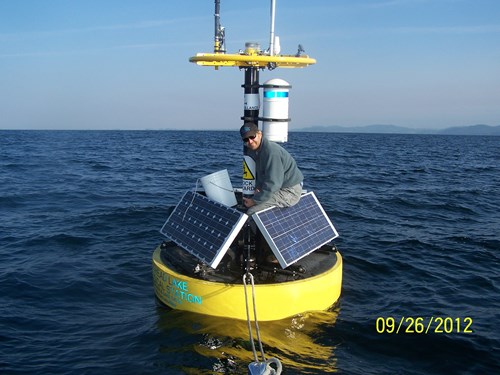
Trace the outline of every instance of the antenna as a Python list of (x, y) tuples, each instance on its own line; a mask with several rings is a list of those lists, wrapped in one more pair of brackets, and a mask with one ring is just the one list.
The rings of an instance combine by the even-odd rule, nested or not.
[(275, 30), (274, 32), (275, 26), (275, 5), (276, 1), (275, 0), (271, 0), (271, 21), (270, 34), (270, 38), (269, 55), (273, 57), (275, 50)]

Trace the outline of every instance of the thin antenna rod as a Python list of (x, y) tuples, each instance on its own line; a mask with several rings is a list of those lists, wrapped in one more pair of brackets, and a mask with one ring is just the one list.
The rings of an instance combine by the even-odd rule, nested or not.
[(271, 0), (271, 22), (270, 39), (270, 43), (269, 52), (270, 56), (273, 56), (275, 47), (274, 45), (275, 43), (275, 0)]

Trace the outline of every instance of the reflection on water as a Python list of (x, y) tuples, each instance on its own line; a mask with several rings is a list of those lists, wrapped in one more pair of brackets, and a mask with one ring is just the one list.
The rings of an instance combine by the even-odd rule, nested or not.
[[(203, 374), (224, 373), (245, 374), (248, 370), (248, 366), (254, 359), (250, 342), (247, 322), (203, 315), (160, 307), (159, 311), (158, 329), (169, 343), (162, 344), (161, 351), (177, 359), (171, 368), (176, 368), (187, 374)], [(327, 328), (334, 326), (339, 312), (338, 306), (330, 311), (309, 313), (277, 321), (259, 322), (260, 334), (266, 358), (275, 357), (280, 360), (283, 366), (283, 373), (317, 374), (337, 372), (337, 362), (333, 346), (325, 345), (318, 340)], [(261, 361), (254, 324), (252, 325), (256, 349)], [(193, 352), (199, 355), (196, 359)]]

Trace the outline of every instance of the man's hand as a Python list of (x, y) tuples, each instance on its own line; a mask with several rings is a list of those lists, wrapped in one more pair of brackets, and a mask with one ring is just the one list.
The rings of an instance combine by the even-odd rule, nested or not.
[(252, 198), (243, 198), (243, 203), (245, 207), (249, 208), (257, 204), (256, 203)]

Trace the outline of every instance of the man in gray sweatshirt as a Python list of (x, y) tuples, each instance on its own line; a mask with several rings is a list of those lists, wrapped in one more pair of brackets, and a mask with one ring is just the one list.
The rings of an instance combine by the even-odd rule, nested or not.
[(249, 215), (269, 207), (275, 206), (280, 207), (287, 207), (295, 205), (300, 199), (302, 189), (303, 175), (292, 156), (281, 146), (264, 138), (262, 133), (254, 123), (248, 122), (241, 127), (240, 132), (241, 137), (247, 149), (247, 155), (251, 156), (256, 162), (256, 187), (254, 196), (251, 198), (243, 198), (243, 204), (248, 208), (247, 213)]

